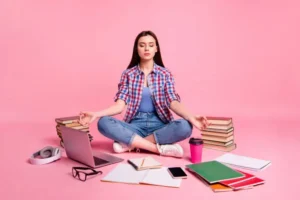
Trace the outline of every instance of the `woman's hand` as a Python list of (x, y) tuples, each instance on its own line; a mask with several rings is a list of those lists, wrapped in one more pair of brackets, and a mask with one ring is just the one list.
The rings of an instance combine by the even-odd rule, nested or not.
[(206, 128), (207, 128), (207, 127), (209, 124), (207, 118), (204, 116), (193, 116), (189, 118), (188, 121), (194, 125), (197, 129), (202, 130)]
[(97, 117), (96, 113), (94, 112), (88, 112), (84, 111), (86, 112), (80, 112), (79, 117), (80, 115), (79, 122), (80, 124), (84, 126), (89, 126)]

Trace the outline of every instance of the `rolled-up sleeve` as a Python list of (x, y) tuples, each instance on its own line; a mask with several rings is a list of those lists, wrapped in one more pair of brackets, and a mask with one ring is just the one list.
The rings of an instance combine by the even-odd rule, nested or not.
[(179, 94), (175, 91), (175, 82), (174, 78), (171, 73), (166, 77), (165, 93), (166, 99), (166, 103), (169, 109), (170, 107), (171, 102), (175, 100), (179, 102), (181, 101)]
[(126, 73), (124, 71), (121, 76), (120, 83), (119, 81), (118, 87), (118, 91), (115, 96), (114, 99), (114, 101), (118, 101), (116, 100), (121, 99), (127, 104), (129, 103), (128, 84), (128, 78)]

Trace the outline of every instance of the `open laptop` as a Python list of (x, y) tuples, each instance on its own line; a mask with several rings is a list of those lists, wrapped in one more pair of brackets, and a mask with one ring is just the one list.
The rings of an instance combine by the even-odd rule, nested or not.
[(66, 153), (67, 157), (78, 162), (79, 162), (92, 168), (97, 168), (116, 163), (123, 161), (124, 159), (102, 152), (93, 153), (88, 135), (88, 133), (68, 127), (62, 126), (60, 126), (61, 133)]

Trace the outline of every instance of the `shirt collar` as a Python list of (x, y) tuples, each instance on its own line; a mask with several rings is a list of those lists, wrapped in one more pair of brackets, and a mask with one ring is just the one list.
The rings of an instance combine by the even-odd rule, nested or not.
[[(153, 73), (157, 74), (158, 70), (158, 67), (156, 63), (154, 61), (154, 64), (153, 69), (151, 73), (153, 72)], [(140, 68), (139, 63), (137, 66), (137, 71), (139, 74), (143, 73), (141, 69)]]

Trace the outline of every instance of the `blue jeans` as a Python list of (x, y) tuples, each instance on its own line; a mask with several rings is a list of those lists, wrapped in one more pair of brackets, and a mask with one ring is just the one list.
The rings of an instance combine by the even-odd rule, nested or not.
[(125, 144), (131, 146), (132, 141), (136, 134), (144, 138), (152, 134), (154, 135), (155, 140), (157, 144), (170, 144), (178, 142), (183, 140), (191, 136), (193, 126), (186, 120), (182, 119), (172, 121), (167, 124), (163, 123), (157, 115), (156, 113), (150, 113), (138, 112), (134, 117), (129, 123), (124, 122), (109, 116), (106, 116), (99, 119), (98, 124), (98, 130), (106, 137), (111, 139)]

